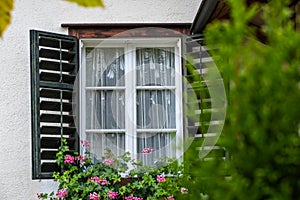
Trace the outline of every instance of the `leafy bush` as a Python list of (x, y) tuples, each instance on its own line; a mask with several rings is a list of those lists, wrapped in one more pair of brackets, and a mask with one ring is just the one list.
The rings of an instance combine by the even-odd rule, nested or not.
[[(68, 154), (69, 149), (65, 140), (63, 138), (63, 145), (57, 154), (57, 162), (63, 171), (54, 173), (54, 180), (60, 183), (58, 191), (50, 193), (38, 194), (38, 198), (43, 199), (63, 199), (70, 200), (89, 199), (93, 200), (106, 199), (144, 200), (161, 199), (171, 200), (181, 194), (181, 190), (185, 190), (182, 185), (189, 178), (182, 174), (183, 166), (178, 164), (175, 160), (167, 158), (159, 160), (154, 166), (143, 166), (141, 162), (136, 162), (131, 158), (128, 152), (120, 156), (116, 156), (108, 149), (103, 157), (99, 160), (95, 159), (92, 153), (86, 152), (83, 156), (78, 154), (77, 152), (73, 155)], [(152, 152), (152, 148), (147, 148), (142, 151), (146, 156)], [(90, 144), (86, 141), (82, 141), (83, 145), (88, 148)], [(120, 175), (128, 173), (126, 178)], [(131, 169), (127, 168), (132, 165)]]
[[(299, 135), (300, 115), (300, 47), (300, 33), (295, 30), (295, 26), (291, 20), (292, 12), (288, 7), (290, 1), (280, 0), (272, 0), (265, 4), (253, 4), (247, 7), (244, 1), (229, 0), (228, 2), (231, 7), (231, 20), (211, 24), (205, 32), (205, 38), (210, 49), (218, 49), (213, 54), (214, 60), (224, 76), (228, 81), (230, 86), (228, 90), (229, 104), (226, 122), (219, 144), (227, 149), (231, 159), (227, 162), (217, 158), (209, 162), (198, 162), (198, 168), (193, 170), (193, 174), (199, 178), (191, 191), (191, 199), (201, 199), (200, 192), (207, 194), (210, 199), (220, 199), (225, 200), (240, 199), (245, 200), (272, 199), (283, 200), (299, 198), (300, 178), (300, 139)], [(249, 25), (252, 18), (261, 12), (264, 23), (261, 29)], [(265, 43), (261, 43), (257, 35), (260, 30)]]

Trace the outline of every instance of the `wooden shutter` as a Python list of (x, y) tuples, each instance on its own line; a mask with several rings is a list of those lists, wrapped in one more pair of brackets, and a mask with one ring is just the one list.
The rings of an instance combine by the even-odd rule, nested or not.
[(52, 173), (59, 170), (56, 162), (56, 153), (61, 143), (61, 138), (66, 137), (71, 151), (78, 151), (78, 135), (76, 130), (72, 107), (77, 106), (73, 104), (72, 99), (74, 83), (78, 70), (78, 42), (76, 37), (39, 31), (31, 30), (30, 33), (31, 70), (31, 85), (32, 129), (32, 155), (33, 179), (48, 178), (52, 178)]
[[(199, 159), (194, 158), (208, 159), (213, 156), (217, 155), (217, 156), (226, 159), (226, 152), (222, 147), (215, 145), (214, 141), (216, 141), (217, 135), (222, 129), (224, 122), (226, 107), (212, 107), (212, 98), (210, 93), (211, 85), (214, 87), (219, 84), (223, 87), (223, 79), (218, 79), (208, 80), (207, 76), (209, 68), (214, 66), (213, 60), (204, 44), (203, 36), (199, 35), (187, 37), (183, 39), (184, 67), (184, 75), (185, 79), (184, 86), (184, 90), (185, 120), (185, 130), (186, 136), (194, 139), (189, 149), (187, 150), (185, 158), (190, 162), (195, 162), (195, 166)], [(221, 99), (216, 100), (221, 102), (217, 105), (226, 105), (226, 99), (222, 99), (222, 94), (226, 98), (225, 92), (221, 94)]]

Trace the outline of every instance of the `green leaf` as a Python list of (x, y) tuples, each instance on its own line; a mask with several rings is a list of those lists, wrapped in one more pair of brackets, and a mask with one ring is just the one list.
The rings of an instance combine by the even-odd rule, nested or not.
[(1, 0), (0, 3), (0, 36), (1, 38), (3, 33), (11, 22), (11, 11), (13, 10), (13, 6), (14, 4), (13, 0)]
[(76, 3), (81, 6), (88, 7), (100, 7), (104, 8), (104, 4), (102, 0), (65, 0), (71, 2)]

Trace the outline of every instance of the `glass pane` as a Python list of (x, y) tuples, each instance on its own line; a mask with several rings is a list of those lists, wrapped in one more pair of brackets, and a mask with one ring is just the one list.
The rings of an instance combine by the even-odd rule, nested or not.
[(107, 148), (111, 149), (113, 154), (117, 155), (122, 155), (125, 151), (125, 134), (123, 133), (87, 133), (87, 139), (90, 143), (91, 144), (90, 149), (91, 153), (95, 154), (96, 158), (98, 158), (98, 159), (102, 157), (106, 151), (105, 152), (105, 148)]
[[(175, 137), (176, 133), (138, 133), (137, 149), (139, 154), (138, 155), (138, 160), (142, 161), (144, 165), (152, 165), (156, 162), (161, 158), (175, 158), (176, 156), (176, 152), (175, 143), (176, 145)], [(143, 154), (142, 151), (146, 148), (153, 148), (153, 152), (148, 154)]]
[(136, 53), (136, 68), (137, 86), (175, 86), (175, 63), (174, 48), (169, 48), (137, 48)]
[(120, 78), (124, 75), (124, 48), (86, 48), (86, 86), (124, 86), (124, 78)]
[(124, 129), (125, 127), (125, 95), (124, 97), (125, 92), (123, 90), (113, 91), (114, 90), (106, 91), (98, 91), (92, 90), (94, 91), (86, 91), (86, 129)]
[(144, 129), (150, 129), (176, 128), (175, 97), (174, 90), (138, 90), (137, 93), (136, 105), (137, 107), (137, 128)]

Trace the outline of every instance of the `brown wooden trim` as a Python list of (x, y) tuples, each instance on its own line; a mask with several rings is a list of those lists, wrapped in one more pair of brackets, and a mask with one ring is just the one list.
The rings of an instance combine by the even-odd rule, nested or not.
[(179, 37), (183, 35), (189, 35), (189, 31), (191, 24), (189, 23), (120, 23), (109, 24), (105, 23), (101, 24), (95, 23), (90, 24), (88, 23), (83, 24), (61, 24), (62, 27), (68, 28), (69, 34), (77, 37), (78, 38), (106, 38), (114, 36), (115, 37), (120, 37), (124, 38), (131, 37)]
[(179, 26), (186, 27), (184, 26), (190, 27), (191, 25), (191, 23), (64, 23), (60, 25), (63, 27), (102, 27), (136, 27), (134, 28), (141, 27), (177, 27), (181, 27)]

